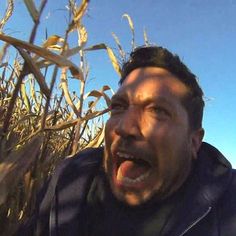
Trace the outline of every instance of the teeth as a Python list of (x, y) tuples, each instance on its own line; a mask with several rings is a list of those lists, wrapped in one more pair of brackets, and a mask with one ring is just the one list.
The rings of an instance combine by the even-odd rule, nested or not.
[(143, 174), (138, 177), (134, 179), (128, 178), (129, 177), (124, 177), (121, 172), (121, 170), (119, 167), (117, 175), (117, 179), (118, 181), (122, 181), (125, 184), (130, 185), (128, 184), (133, 184), (138, 183), (144, 180), (148, 177), (149, 177), (151, 171), (146, 172), (148, 173)]
[(117, 152), (117, 156), (128, 159), (133, 159), (135, 158), (131, 155), (125, 153), (119, 152)]

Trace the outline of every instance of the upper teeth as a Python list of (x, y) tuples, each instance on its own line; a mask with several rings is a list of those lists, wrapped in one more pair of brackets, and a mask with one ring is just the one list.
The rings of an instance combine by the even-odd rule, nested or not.
[(117, 156), (124, 158), (134, 159), (132, 158), (135, 158), (131, 155), (121, 152), (117, 152)]

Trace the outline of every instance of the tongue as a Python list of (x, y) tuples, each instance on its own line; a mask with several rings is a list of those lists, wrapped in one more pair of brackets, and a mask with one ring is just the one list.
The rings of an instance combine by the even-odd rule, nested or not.
[(124, 177), (127, 177), (131, 179), (135, 179), (144, 174), (148, 171), (149, 167), (147, 165), (138, 163), (135, 162), (130, 160), (125, 160), (127, 161), (122, 162), (119, 168), (120, 168), (121, 172)]

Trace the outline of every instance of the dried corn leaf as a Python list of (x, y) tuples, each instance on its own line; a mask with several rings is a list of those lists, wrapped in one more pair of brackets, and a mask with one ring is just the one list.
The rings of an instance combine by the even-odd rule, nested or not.
[(103, 127), (99, 129), (99, 130), (95, 136), (95, 138), (89, 142), (86, 146), (86, 148), (93, 147), (98, 147), (102, 145), (100, 144), (102, 144), (104, 140), (105, 126), (104, 124)]
[(103, 93), (103, 96), (105, 100), (108, 107), (109, 109), (111, 104), (111, 99), (105, 92), (105, 91), (110, 90), (111, 90), (112, 93), (114, 94), (114, 93), (110, 87), (106, 85), (104, 85), (102, 89)]
[(144, 42), (146, 46), (150, 44), (149, 43), (147, 33), (145, 28), (143, 33), (144, 37)]
[(112, 106), (111, 105), (111, 99), (107, 94), (103, 93), (104, 100), (105, 100), (108, 107)]
[(0, 68), (4, 67), (4, 69), (8, 66), (8, 62), (4, 62), (6, 63), (2, 63), (0, 66)]
[(104, 85), (102, 89), (102, 91), (104, 91), (111, 90), (111, 89), (108, 85)]
[(34, 102), (34, 106), (38, 112), (39, 109), (39, 106), (36, 95), (35, 86), (35, 81), (31, 76), (29, 81), (30, 91), (30, 95)]
[(78, 118), (79, 116), (80, 118), (80, 114), (78, 110), (73, 102), (69, 92), (67, 78), (66, 73), (66, 69), (63, 69), (61, 75), (61, 84), (60, 84), (64, 94), (66, 100), (69, 105), (72, 109)]
[(131, 17), (127, 14), (123, 14), (123, 16), (121, 17), (127, 18), (129, 25), (132, 31), (134, 31), (134, 27)]
[(82, 0), (82, 2), (79, 8), (75, 10), (74, 21), (75, 22), (81, 21), (80, 20), (85, 13), (86, 10), (88, 6), (89, 0)]
[(82, 0), (82, 2), (80, 6), (81, 7), (76, 7), (76, 6), (74, 3), (72, 7), (73, 8), (72, 11), (74, 15), (74, 17), (70, 25), (69, 26), (68, 30), (69, 32), (74, 30), (75, 29), (80, 25), (80, 21), (84, 14), (88, 6), (89, 0)]
[(5, 15), (4, 16), (0, 23), (0, 31), (1, 33), (2, 29), (11, 16), (13, 12), (14, 8), (14, 0), (8, 0), (8, 4)]
[(50, 61), (51, 61), (60, 67), (67, 67), (70, 69), (71, 73), (75, 78), (83, 80), (83, 74), (80, 68), (75, 65), (75, 64), (68, 60), (64, 57), (60, 55), (58, 55), (48, 50), (21, 40), (8, 36), (1, 34), (0, 35), (0, 40), (7, 42), (16, 47), (19, 47), (25, 49), (38, 55)]
[(107, 47), (106, 50), (107, 48), (107, 52), (110, 59), (112, 63), (113, 67), (120, 77), (121, 75), (121, 69), (117, 59), (113, 52), (111, 48)]
[(30, 0), (24, 0), (26, 6), (34, 22), (37, 22), (39, 18), (39, 13), (35, 6), (34, 1)]
[(99, 44), (97, 44), (92, 46), (85, 49), (83, 50), (86, 51), (91, 51), (96, 50), (105, 49), (108, 47), (103, 43)]
[(77, 46), (71, 49), (66, 50), (63, 52), (63, 56), (67, 58), (74, 55), (78, 53), (82, 48), (81, 46)]
[(111, 104), (111, 100), (109, 96), (104, 93), (100, 93), (98, 94), (100, 95), (96, 96), (96, 100), (94, 101), (89, 102), (88, 107), (89, 107), (88, 112), (93, 112), (93, 109), (97, 104), (101, 97), (103, 97), (106, 102), (108, 108), (109, 108)]
[[(53, 35), (51, 36), (43, 43), (43, 47), (47, 49), (61, 51), (63, 50), (63, 44), (60, 45), (59, 43), (64, 43), (64, 39), (57, 35)], [(65, 48), (69, 47), (68, 46), (66, 43)], [(37, 55), (35, 59), (37, 59), (38, 56)]]
[(57, 35), (53, 35), (51, 36), (43, 43), (43, 47), (46, 48), (51, 48), (49, 47), (54, 46), (58, 44), (56, 43), (63, 42), (64, 42), (64, 39)]
[[(6, 111), (6, 108), (0, 107), (0, 119), (3, 117)], [(0, 133), (1, 135), (1, 131)]]
[[(14, 128), (15, 128), (22, 123), (23, 123), (27, 120), (30, 120), (31, 118), (35, 118), (38, 116), (35, 114), (32, 113), (25, 115), (17, 121), (15, 122), (14, 123), (14, 124), (11, 129), (14, 133)], [(18, 142), (18, 139), (17, 140)]]
[(83, 25), (80, 25), (78, 29), (79, 34), (80, 38), (79, 36), (80, 40), (80, 46), (83, 47), (84, 47), (87, 42), (88, 38), (88, 35), (86, 29)]
[(81, 119), (74, 119), (72, 120), (66, 121), (58, 124), (58, 125), (51, 126), (47, 126), (43, 129), (46, 131), (59, 131), (75, 126), (79, 121), (80, 123)]
[(98, 44), (85, 49), (83, 50), (86, 51), (91, 51), (95, 50), (106, 49), (109, 57), (112, 63), (113, 67), (120, 77), (121, 75), (121, 69), (117, 59), (112, 50), (112, 49), (103, 43), (99, 44)]
[(6, 43), (1, 47), (0, 52), (0, 62), (3, 62), (5, 56), (8, 48), (10, 46), (8, 45), (10, 44)]
[(26, 62), (30, 70), (34, 75), (38, 83), (43, 94), (48, 98), (50, 97), (50, 89), (48, 87), (42, 74), (36, 65), (33, 60), (29, 55), (29, 54), (25, 52), (25, 51), (20, 48), (16, 47)]
[(92, 102), (89, 107), (90, 107), (90, 110), (92, 110), (92, 109), (96, 104), (98, 102), (99, 98), (103, 97), (104, 98), (106, 102), (108, 107), (110, 107), (111, 101), (111, 100), (107, 94), (106, 95), (105, 91), (110, 90), (110, 87), (106, 85), (104, 86), (103, 87), (101, 91), (95, 90), (90, 91), (88, 94), (86, 94), (84, 98), (86, 98), (90, 96), (92, 96), (98, 98), (97, 100)]
[(102, 115), (108, 112), (109, 110), (110, 109), (105, 109), (101, 111), (96, 111), (92, 113), (88, 114), (84, 117), (80, 119), (80, 118), (64, 122), (60, 124), (48, 127), (45, 127), (44, 130), (46, 131), (55, 130), (53, 131), (58, 131), (66, 129), (72, 127), (76, 125), (80, 122), (86, 121)]
[[(68, 58), (78, 53), (82, 48), (81, 46), (76, 46), (76, 47), (69, 49), (67, 49), (62, 52), (62, 56), (65, 58)], [(43, 60), (36, 61), (38, 62), (36, 63), (39, 68), (42, 68), (52, 65), (52, 62), (51, 62), (47, 60), (43, 59)], [(55, 45), (56, 46), (51, 46), (50, 49), (59, 50), (61, 50), (61, 46)]]
[(31, 110), (31, 107), (29, 98), (26, 92), (26, 88), (24, 83), (21, 84), (21, 88), (20, 90), (22, 98), (27, 109), (28, 114)]
[(21, 149), (4, 158), (4, 162), (0, 163), (0, 205), (4, 203), (8, 195), (8, 194), (15, 186), (23, 176), (26, 172), (29, 167), (35, 162), (43, 140), (42, 136), (36, 136), (26, 145)]
[(96, 111), (92, 113), (87, 114), (86, 116), (81, 119), (84, 121), (86, 121), (102, 115), (108, 112), (109, 110), (110, 109), (105, 109), (101, 111)]
[[(53, 63), (53, 62), (48, 61), (48, 60), (43, 59), (36, 62), (37, 67), (41, 69), (42, 68), (47, 67), (54, 64)], [(37, 57), (34, 57), (35, 60), (37, 60)]]
[(101, 97), (102, 95), (102, 93), (101, 92), (96, 90), (94, 90), (90, 91), (86, 96), (85, 94), (85, 98), (90, 96), (97, 97)]
[(125, 60), (125, 52), (122, 47), (120, 42), (119, 39), (116, 34), (112, 32), (112, 35), (118, 47), (120, 56), (121, 56), (123, 63)]
[(59, 51), (63, 50), (62, 49), (62, 46), (58, 45), (53, 45), (47, 48), (49, 49)]
[(124, 14), (122, 17), (127, 19), (128, 21), (129, 26), (131, 30), (132, 36), (132, 43), (131, 41), (132, 49), (136, 48), (135, 47), (135, 35), (134, 26), (133, 22), (131, 18), (128, 14)]

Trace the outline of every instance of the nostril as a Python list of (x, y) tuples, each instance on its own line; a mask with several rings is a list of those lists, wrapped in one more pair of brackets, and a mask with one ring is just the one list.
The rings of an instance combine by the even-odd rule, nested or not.
[(140, 136), (141, 132), (140, 131), (139, 125), (137, 123), (130, 120), (125, 122), (122, 119), (117, 125), (115, 129), (116, 134), (124, 138), (131, 137), (135, 138), (136, 137)]
[(120, 118), (116, 120), (117, 122), (115, 125), (115, 130), (116, 134), (124, 138), (129, 137), (136, 138), (140, 136), (141, 136), (141, 131), (140, 114), (138, 109), (133, 106), (131, 106), (118, 117)]

